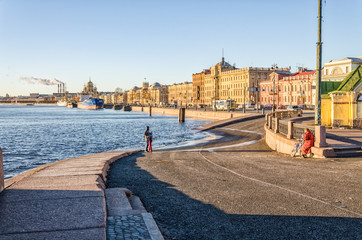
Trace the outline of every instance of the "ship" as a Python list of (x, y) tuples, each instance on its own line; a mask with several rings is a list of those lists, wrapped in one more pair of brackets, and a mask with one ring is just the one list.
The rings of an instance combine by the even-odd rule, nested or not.
[(95, 98), (92, 98), (79, 102), (77, 107), (81, 109), (91, 109), (89, 110), (103, 109), (104, 107), (104, 103), (103, 99)]
[(66, 107), (67, 105), (67, 101), (65, 100), (59, 100), (57, 103), (58, 106), (62, 106)]

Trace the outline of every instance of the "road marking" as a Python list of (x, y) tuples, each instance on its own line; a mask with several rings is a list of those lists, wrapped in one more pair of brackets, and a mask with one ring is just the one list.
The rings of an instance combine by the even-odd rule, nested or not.
[(241, 147), (246, 146), (257, 143), (258, 142), (262, 140), (263, 139), (258, 139), (260, 140), (254, 140), (246, 142), (230, 145), (215, 147), (208, 148), (190, 149), (167, 151), (161, 151), (164, 152), (195, 152), (204, 151), (208, 151), (212, 152), (217, 149), (221, 149), (237, 147)]
[(219, 128), (222, 129), (234, 131), (237, 131), (242, 132), (255, 134), (260, 135), (265, 135), (265, 133), (263, 133), (247, 130), (236, 129), (230, 128)]
[(275, 184), (270, 183), (254, 178), (243, 175), (232, 170), (222, 166), (212, 161), (204, 156), (201, 152), (201, 150), (200, 149), (199, 153), (207, 162), (221, 168), (234, 174), (240, 177), (253, 181), (266, 185), (281, 189), (282, 190), (299, 195), (306, 198), (325, 204), (346, 212), (354, 214), (358, 216), (362, 217), (362, 214), (356, 212), (340, 207), (334, 205), (327, 202), (311, 196), (283, 187), (280, 186)]

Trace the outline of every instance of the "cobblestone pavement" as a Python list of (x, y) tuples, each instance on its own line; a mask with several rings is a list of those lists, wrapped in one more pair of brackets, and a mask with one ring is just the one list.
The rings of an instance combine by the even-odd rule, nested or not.
[(107, 217), (107, 231), (106, 229), (107, 240), (151, 240), (151, 239), (144, 221), (142, 216), (143, 215), (139, 214), (137, 215), (115, 216)]

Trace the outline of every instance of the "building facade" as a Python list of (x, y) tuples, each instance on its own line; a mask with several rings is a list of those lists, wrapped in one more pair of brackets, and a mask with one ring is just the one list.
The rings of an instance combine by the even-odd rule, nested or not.
[(202, 73), (197, 73), (192, 75), (193, 91), (193, 104), (197, 105), (202, 104), (202, 105), (205, 104), (205, 74), (210, 74), (210, 70), (208, 69), (206, 69), (201, 72)]
[[(338, 60), (333, 60), (328, 62), (323, 65), (322, 72), (321, 81), (324, 82), (342, 82), (345, 77), (349, 74), (357, 67), (361, 65), (362, 65), (362, 57), (348, 57)], [(316, 91), (315, 93), (317, 77), (316, 75), (313, 79), (312, 91), (313, 103), (315, 103)]]
[(212, 100), (222, 100), (233, 99), (238, 104), (255, 103), (259, 101), (259, 93), (256, 91), (259, 83), (270, 80), (270, 73), (276, 71), (282, 73), (290, 73), (290, 68), (268, 68), (250, 67), (237, 69), (234, 65), (233, 67), (222, 58), (222, 61), (211, 67), (209, 72), (205, 73), (204, 78), (205, 85), (204, 102), (207, 105), (212, 105)]
[(175, 84), (168, 86), (168, 103), (173, 105), (182, 106), (188, 106), (193, 104), (193, 83), (189, 82), (185, 82), (180, 84)]

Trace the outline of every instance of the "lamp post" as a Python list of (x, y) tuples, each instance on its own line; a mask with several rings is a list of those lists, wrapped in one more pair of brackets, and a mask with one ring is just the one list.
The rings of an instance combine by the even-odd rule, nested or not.
[(217, 100), (216, 93), (216, 88), (217, 80), (218, 80), (216, 76), (214, 79), (214, 100), (213, 107), (216, 111), (216, 98)]
[(273, 96), (273, 103), (272, 110), (273, 116), (275, 112), (275, 77), (273, 74), (273, 89), (272, 90), (273, 94), (272, 92)]
[(259, 105), (258, 107), (259, 102), (258, 97), (259, 99), (258, 83), (258, 78), (256, 81), (256, 103), (257, 113), (259, 113)]
[(273, 83), (273, 103), (272, 110), (273, 116), (275, 113), (275, 74), (277, 66), (278, 65), (274, 64), (272, 65), (273, 73), (273, 81), (272, 79)]
[(244, 100), (243, 113), (247, 112), (246, 111), (246, 81), (245, 79), (244, 86)]
[(322, 26), (322, 0), (318, 0), (318, 6), (319, 4), (318, 13), (318, 32), (317, 53), (317, 76), (318, 78), (316, 84), (316, 98), (315, 121), (315, 125), (321, 125), (321, 75), (322, 55), (322, 40), (321, 36)]

